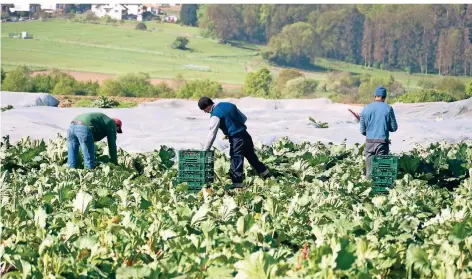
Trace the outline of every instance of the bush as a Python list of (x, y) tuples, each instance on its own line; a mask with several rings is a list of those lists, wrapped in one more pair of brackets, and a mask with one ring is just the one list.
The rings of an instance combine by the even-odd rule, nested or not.
[(245, 78), (244, 91), (247, 96), (268, 97), (270, 94), (270, 90), (272, 82), (272, 78), (271, 74), (269, 70), (265, 68), (262, 68), (257, 71), (249, 73)]
[(186, 37), (180, 36), (178, 36), (172, 44), (172, 48), (175, 49), (186, 50), (187, 48), (186, 46), (188, 45), (189, 41)]
[(154, 91), (156, 95), (162, 98), (175, 98), (176, 96), (176, 94), (174, 90), (170, 87), (169, 87), (167, 83), (163, 82), (161, 82), (161, 83), (154, 86)]
[(466, 97), (466, 91), (465, 93), (466, 88), (465, 84), (458, 78), (454, 77), (442, 77), (438, 83), (436, 88), (440, 91), (446, 92), (453, 96), (457, 99), (465, 99)]
[(52, 92), (53, 94), (62, 95), (75, 95), (76, 90), (78, 85), (76, 80), (72, 78), (71, 79), (67, 78), (63, 78), (57, 83), (55, 85)]
[[(352, 74), (348, 72), (332, 72), (327, 75), (329, 76), (328, 77), (327, 90), (330, 91), (343, 94), (350, 91), (351, 88), (360, 86), (361, 82), (361, 78), (356, 76), (352, 76)], [(367, 77), (363, 77), (364, 81)]]
[(116, 80), (108, 79), (103, 81), (103, 83), (99, 90), (99, 95), (104, 96), (114, 96), (133, 97), (131, 96), (126, 96), (121, 87), (121, 83)]
[(397, 102), (409, 103), (430, 102), (452, 102), (457, 100), (456, 98), (445, 92), (433, 89), (423, 89), (423, 90), (415, 92), (410, 92), (405, 94), (401, 96), (396, 99)]
[(417, 85), (423, 89), (434, 89), (436, 86), (437, 85), (433, 82), (429, 80), (425, 80), (423, 79), (419, 81), (418, 81)]
[(128, 74), (119, 77), (114, 80), (105, 80), (100, 90), (100, 95), (107, 96), (137, 97), (148, 97), (157, 96), (154, 88), (151, 84), (149, 75), (144, 73), (139, 73), (137, 74)]
[(34, 89), (33, 90), (34, 92), (51, 93), (52, 93), (53, 90), (56, 84), (56, 81), (49, 75), (44, 74), (40, 74), (33, 77), (32, 80)]
[(3, 68), (0, 69), (1, 71), (1, 82), (3, 82), (3, 79), (4, 81), (6, 75), (4, 70), (3, 69)]
[(96, 96), (98, 93), (100, 89), (100, 86), (98, 82), (86, 81), (88, 82), (78, 82), (77, 87), (77, 88), (75, 91), (75, 95), (79, 95)]
[(104, 20), (106, 23), (112, 23), (112, 19), (111, 16), (107, 15), (105, 15)]
[(466, 87), (466, 94), (467, 98), (468, 98), (472, 97), (472, 81), (468, 83)]
[(141, 22), (137, 24), (135, 28), (137, 30), (147, 30), (147, 26), (143, 23)]
[(299, 98), (306, 97), (312, 94), (314, 94), (318, 85), (318, 81), (315, 80), (311, 78), (299, 77), (300, 78), (293, 79), (287, 82), (286, 86), (285, 87), (283, 97), (288, 98)]
[(93, 101), (92, 105), (93, 107), (102, 108), (111, 108), (119, 106), (119, 102), (115, 100), (111, 99), (108, 99), (108, 98), (104, 96), (100, 96), (99, 98), (94, 101)]
[(2, 90), (6, 91), (23, 92), (33, 92), (33, 84), (32, 80), (30, 76), (30, 70), (24, 66), (20, 66), (14, 70), (9, 72), (6, 76), (2, 84)]
[(317, 34), (312, 25), (304, 22), (295, 22), (297, 23), (286, 25), (281, 32), (276, 35), (271, 37), (269, 41), (268, 46), (261, 54), (264, 59), (280, 65), (288, 65), (297, 67), (312, 66), (318, 46)]
[(84, 16), (84, 20), (87, 22), (91, 23), (95, 23), (99, 21), (99, 19), (93, 12), (89, 10), (90, 11), (85, 12)]
[(403, 86), (400, 82), (394, 80), (393, 75), (388, 78), (372, 78), (366, 82), (362, 82), (359, 88), (359, 101), (366, 103), (371, 101), (374, 98), (373, 95), (377, 86), (384, 86), (387, 90), (387, 98), (391, 97), (392, 98), (398, 97), (404, 94), (405, 90)]
[(207, 96), (213, 98), (220, 97), (223, 93), (223, 89), (221, 84), (217, 82), (208, 79), (204, 80), (199, 80), (187, 81), (179, 90), (176, 95), (179, 98), (192, 98), (197, 99), (203, 96)]
[(299, 78), (300, 77), (304, 77), (303, 73), (295, 69), (284, 69), (280, 71), (276, 79), (275, 80), (275, 85), (277, 89), (282, 90), (284, 89), (287, 82), (293, 79)]

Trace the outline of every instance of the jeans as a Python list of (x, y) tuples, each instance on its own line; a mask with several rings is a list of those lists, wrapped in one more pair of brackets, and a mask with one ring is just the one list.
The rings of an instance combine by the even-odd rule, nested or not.
[(365, 148), (364, 150), (366, 161), (366, 178), (370, 180), (371, 174), (371, 164), (372, 156), (377, 155), (388, 155), (389, 153), (389, 143), (372, 143), (366, 142)]
[(92, 134), (90, 130), (87, 126), (75, 124), (70, 124), (67, 134), (68, 154), (68, 163), (70, 168), (77, 168), (79, 152), (79, 146), (81, 147), (84, 158), (84, 162), (85, 168), (90, 169), (95, 168), (95, 152), (94, 139)]
[(262, 174), (269, 169), (261, 162), (259, 160), (254, 150), (254, 145), (251, 136), (245, 130), (233, 136), (229, 137), (230, 146), (231, 166), (230, 172), (233, 185), (238, 185), (242, 184), (243, 180), (243, 169), (244, 157), (247, 159), (251, 166), (255, 169), (258, 174)]

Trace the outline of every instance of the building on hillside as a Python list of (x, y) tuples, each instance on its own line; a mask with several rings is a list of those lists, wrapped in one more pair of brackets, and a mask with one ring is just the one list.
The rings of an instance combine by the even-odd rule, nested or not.
[(97, 5), (92, 5), (91, 10), (96, 16), (100, 17), (109, 16), (113, 19), (119, 20), (133, 18), (133, 20), (135, 15), (137, 21), (142, 21), (142, 15), (146, 8), (141, 4), (95, 4)]
[(1, 7), (1, 12), (4, 13), (10, 13), (10, 8), (12, 8), (15, 6), (12, 4), (2, 4)]
[(160, 4), (143, 4), (143, 5), (147, 12), (149, 12), (155, 15), (157, 15), (161, 14), (162, 10), (160, 8)]
[(48, 13), (59, 12), (66, 12), (69, 10), (70, 6), (70, 4), (66, 4), (48, 3), (41, 3), (40, 6), (41, 6), (41, 10)]
[[(25, 3), (22, 3), (18, 4), (14, 4), (11, 6), (10, 7), (7, 6), (7, 8), (9, 8), (9, 12), (11, 13), (20, 12), (25, 12), (34, 13), (40, 10), (41, 8), (42, 7), (38, 4), (31, 4)], [(3, 6), (5, 6), (7, 5), (2, 5), (2, 12), (4, 12)]]
[(142, 15), (145, 10), (145, 6), (141, 4), (124, 4), (124, 5), (127, 9), (127, 14), (130, 15), (135, 15), (137, 16)]
[(109, 16), (113, 19), (119, 20), (123, 19), (123, 16), (126, 15), (126, 10), (127, 10), (125, 6), (121, 4), (98, 4), (94, 5), (94, 3), (91, 7), (91, 11), (98, 17), (104, 17), (108, 15)]

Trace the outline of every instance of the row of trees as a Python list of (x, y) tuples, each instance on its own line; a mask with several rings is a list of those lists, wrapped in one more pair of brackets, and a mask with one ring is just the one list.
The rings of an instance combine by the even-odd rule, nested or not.
[(277, 5), (273, 4), (251, 5), (228, 5), (200, 5), (192, 10), (198, 18), (198, 24), (206, 35), (213, 36), (223, 41), (240, 40), (255, 43), (267, 44), (267, 48), (263, 53), (263, 57), (278, 64), (298, 67), (313, 65), (315, 57), (325, 57), (377, 68), (401, 70), (406, 72), (437, 73), (444, 75), (472, 75), (472, 5), (466, 4), (442, 5), (327, 5), (323, 4), (305, 5)]

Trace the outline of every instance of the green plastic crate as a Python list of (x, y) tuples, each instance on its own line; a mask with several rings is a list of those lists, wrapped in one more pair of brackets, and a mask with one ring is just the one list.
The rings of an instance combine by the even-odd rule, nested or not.
[(397, 171), (398, 167), (398, 159), (396, 156), (388, 155), (376, 155), (371, 157), (371, 170), (378, 169), (389, 169)]
[(213, 182), (214, 180), (214, 173), (213, 169), (207, 169), (209, 170), (199, 171), (179, 171), (178, 174), (178, 179), (182, 181), (196, 181)]
[(188, 150), (180, 150), (178, 153), (178, 170), (177, 183), (187, 183), (189, 187), (190, 192), (200, 191), (203, 186), (207, 186), (214, 181), (214, 151)]
[(178, 161), (180, 165), (180, 163), (191, 164), (204, 164), (213, 163), (214, 159), (214, 151), (189, 150), (180, 150), (178, 153)]
[(398, 174), (398, 159), (396, 156), (386, 155), (377, 155), (372, 157), (371, 166), (371, 171), (372, 191), (375, 193), (384, 193), (388, 192), (388, 189), (393, 187)]
[(371, 174), (372, 177), (391, 177), (396, 178), (398, 173), (397, 170), (398, 169), (392, 169), (386, 168), (388, 169), (382, 168), (378, 168), (376, 169), (372, 169)]
[(386, 187), (378, 186), (373, 186), (372, 188), (372, 192), (376, 194), (379, 193), (388, 193), (388, 189), (392, 188), (393, 187), (384, 186)]
[(375, 185), (393, 185), (396, 179), (397, 178), (391, 177), (383, 177), (375, 176), (373, 177), (372, 178), (372, 183)]

